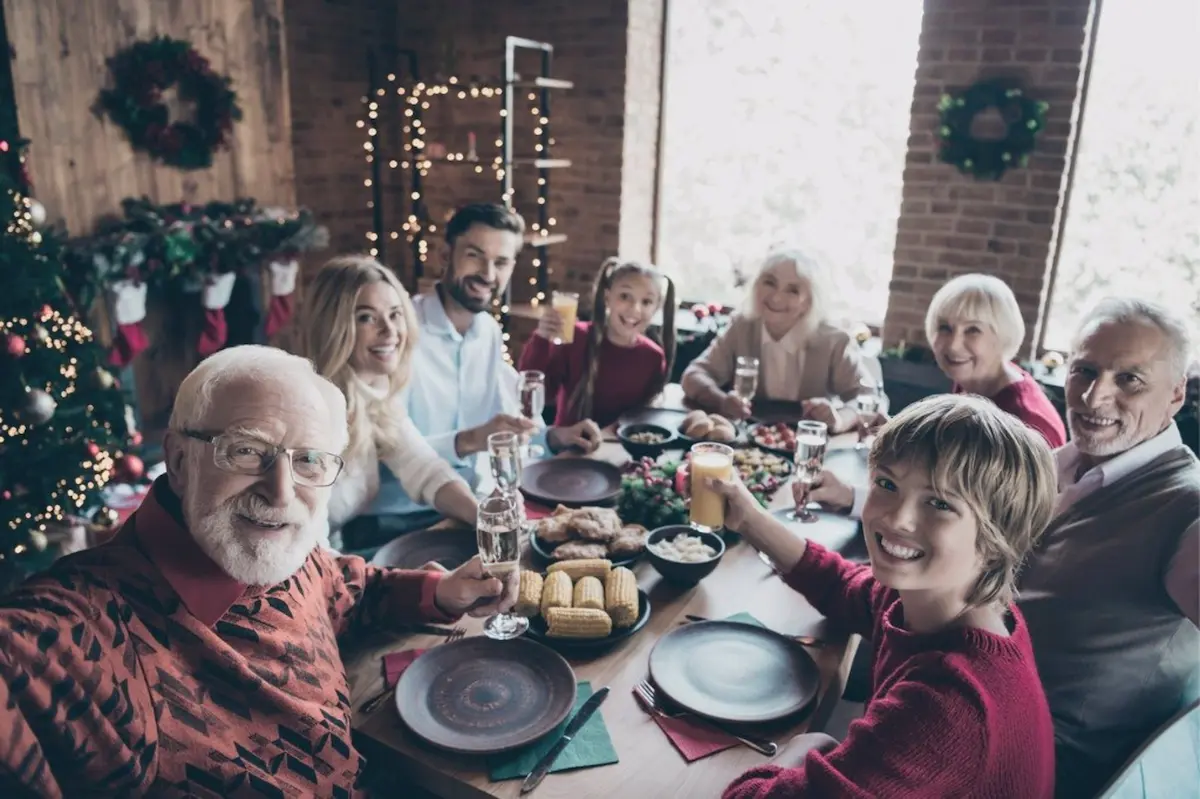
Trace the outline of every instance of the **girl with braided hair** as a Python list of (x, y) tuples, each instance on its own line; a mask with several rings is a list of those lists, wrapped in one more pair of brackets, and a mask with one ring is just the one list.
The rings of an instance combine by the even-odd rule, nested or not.
[[(562, 338), (562, 317), (550, 307), (545, 307), (535, 334), (525, 346), (519, 362), (520, 369), (544, 372), (547, 394), (556, 398), (556, 425), (568, 425), (590, 418), (602, 427), (615, 423), (623, 412), (646, 405), (661, 392), (671, 372), (675, 351), (675, 287), (670, 279), (649, 265), (610, 257), (599, 270), (593, 292), (591, 322), (576, 322), (573, 342), (557, 345), (552, 342)], [(662, 311), (661, 339), (656, 342), (646, 334), (658, 311)]]

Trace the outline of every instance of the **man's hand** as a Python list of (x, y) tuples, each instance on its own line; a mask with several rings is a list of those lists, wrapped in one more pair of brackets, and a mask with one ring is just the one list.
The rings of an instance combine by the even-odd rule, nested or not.
[(740, 420), (748, 418), (751, 414), (751, 403), (733, 393), (726, 393), (718, 408), (719, 413), (727, 418), (734, 420)]
[(596, 451), (602, 442), (603, 438), (602, 432), (597, 424), (588, 418), (573, 425), (562, 427), (552, 427), (547, 432), (547, 440), (552, 451), (557, 452), (573, 447), (580, 449), (586, 454), (590, 454)]
[(477, 554), (468, 562), (441, 577), (436, 588), (435, 603), (440, 611), (449, 616), (457, 616), (465, 613), (474, 617), (486, 617), (498, 612), (507, 612), (516, 602), (519, 585), (519, 571), (515, 568), (505, 574), (503, 580), (489, 575), (484, 568), (480, 558)]
[(854, 489), (840, 480), (834, 473), (823, 468), (808, 488), (798, 481), (792, 483), (793, 498), (798, 509), (810, 502), (817, 502), (827, 509), (844, 512), (852, 508), (854, 501)]
[(549, 305), (543, 305), (538, 325), (534, 334), (551, 341), (557, 339), (561, 340), (564, 327), (562, 317), (554, 308)]
[(502, 413), (497, 415), (483, 425), (460, 432), (456, 437), (455, 444), (457, 453), (461, 457), (487, 450), (487, 439), (490, 434), (501, 432), (513, 432), (525, 437), (538, 429), (535, 423), (522, 417)]
[(829, 434), (833, 435), (843, 431), (841, 429), (843, 422), (831, 401), (825, 398), (816, 398), (802, 401), (803, 418), (827, 424)]

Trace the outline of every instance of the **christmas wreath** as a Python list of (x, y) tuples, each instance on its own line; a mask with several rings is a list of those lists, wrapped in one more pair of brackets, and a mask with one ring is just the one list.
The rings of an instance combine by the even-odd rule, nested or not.
[[(1026, 166), (1029, 153), (1034, 149), (1036, 136), (1044, 128), (1047, 103), (1029, 98), (1019, 87), (1000, 81), (987, 81), (975, 84), (959, 95), (944, 94), (939, 103), (940, 120), (939, 133), (941, 143), (939, 153), (941, 161), (956, 166), (961, 172), (982, 180), (999, 180), (1010, 166)], [(1006, 131), (1004, 138), (992, 140), (976, 138), (971, 131), (976, 115), (994, 107), (1004, 120)]]
[[(212, 166), (213, 152), (228, 146), (233, 123), (243, 117), (230, 79), (213, 71), (207, 58), (199, 54), (188, 42), (166, 37), (158, 37), (152, 40), (136, 43), (110, 59), (109, 64), (115, 86), (100, 93), (100, 107), (124, 129), (134, 147), (145, 151), (166, 164), (188, 170)], [(162, 100), (163, 92), (174, 86), (180, 99), (195, 104), (193, 120), (171, 120), (169, 107)]]

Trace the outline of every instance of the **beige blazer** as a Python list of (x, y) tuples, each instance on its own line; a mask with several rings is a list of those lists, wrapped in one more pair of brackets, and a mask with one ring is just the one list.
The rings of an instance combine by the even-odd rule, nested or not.
[[(765, 399), (794, 401), (836, 396), (847, 402), (870, 388), (874, 383), (862, 359), (859, 348), (847, 332), (823, 322), (807, 339), (802, 353), (798, 356), (801, 360), (799, 385), (791, 386), (787, 396), (767, 397), (762, 392), (763, 380), (759, 381), (759, 396)], [(735, 314), (726, 330), (684, 371), (681, 381), (686, 396), (697, 397), (703, 390), (703, 376), (707, 376), (721, 388), (727, 390), (732, 386), (737, 356), (761, 357), (761, 321)]]

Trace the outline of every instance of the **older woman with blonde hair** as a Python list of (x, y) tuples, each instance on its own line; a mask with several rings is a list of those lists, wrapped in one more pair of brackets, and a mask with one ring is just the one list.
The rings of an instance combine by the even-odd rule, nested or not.
[(953, 391), (985, 397), (1038, 432), (1055, 448), (1066, 443), (1065, 425), (1041, 387), (1030, 374), (1013, 362), (1024, 339), (1025, 325), (1014, 294), (1008, 285), (998, 278), (984, 274), (966, 274), (950, 280), (934, 295), (927, 312), (925, 323), (926, 335), (939, 368), (954, 384)]
[(767, 256), (758, 271), (745, 311), (734, 315), (728, 327), (684, 372), (681, 383), (686, 396), (729, 417), (741, 420), (750, 415), (750, 404), (730, 391), (739, 355), (760, 359), (758, 398), (804, 402), (805, 416), (827, 423), (834, 434), (851, 429), (857, 422), (854, 407), (836, 408), (831, 397), (847, 402), (873, 389), (873, 381), (860, 356), (859, 350), (848, 333), (826, 322), (826, 287), (820, 267), (808, 257), (797, 250), (778, 250)]
[[(319, 373), (339, 387), (347, 398), (349, 443), (344, 454), (345, 468), (330, 497), (330, 526), (335, 532), (360, 515), (383, 517), (391, 511), (380, 495), (391, 493), (403, 499), (401, 513), (414, 511), (408, 496), (442, 514), (474, 525), (477, 503), (469, 484), (429, 446), (408, 417), (401, 393), (409, 379), (411, 358), (419, 330), (412, 303), (406, 290), (390, 270), (371, 257), (352, 255), (336, 257), (324, 265), (315, 277), (310, 290), (303, 346)], [(345, 541), (345, 546), (356, 549), (383, 543), (373, 531), (355, 542)], [(384, 524), (377, 518), (376, 527), (386, 540), (388, 531), (403, 532), (404, 523)], [(431, 515), (425, 507), (421, 521), (428, 522)]]

